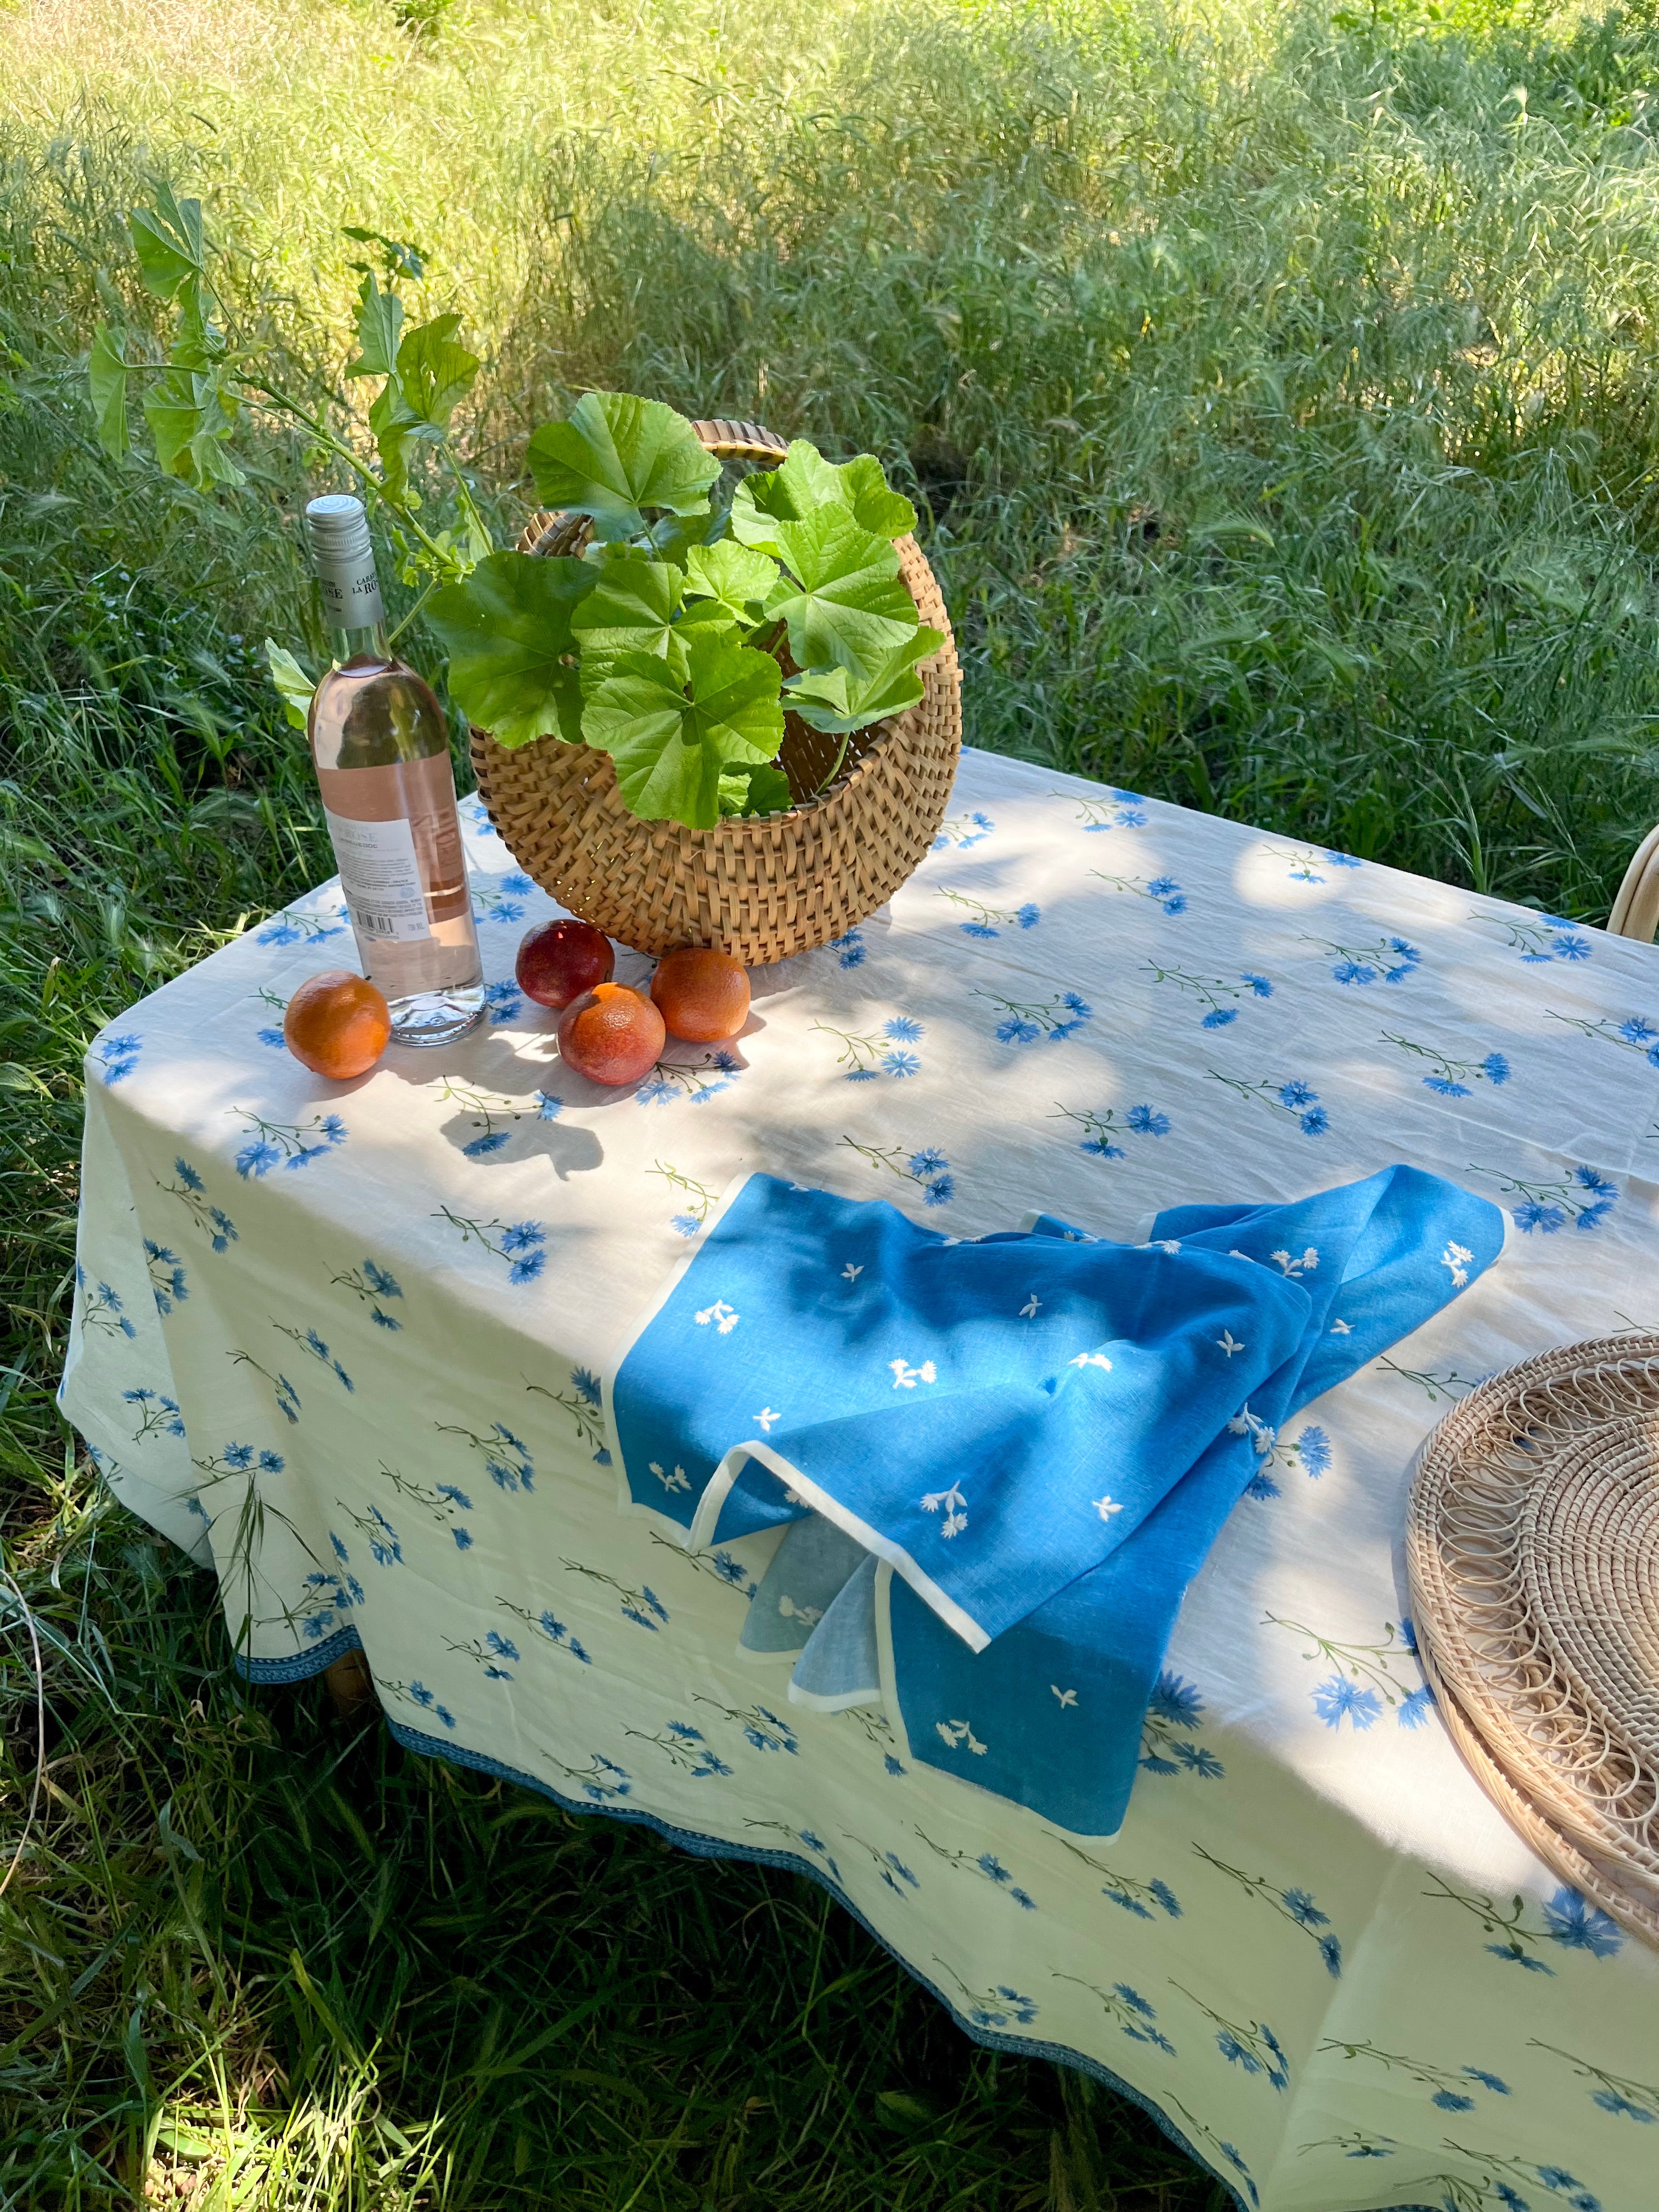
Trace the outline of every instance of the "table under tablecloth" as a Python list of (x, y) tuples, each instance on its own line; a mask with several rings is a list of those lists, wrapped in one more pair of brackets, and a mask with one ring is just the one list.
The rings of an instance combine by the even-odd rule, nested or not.
[[(91, 1050), (75, 1321), (61, 1401), (123, 1502), (217, 1571), (229, 1633), (254, 1680), (299, 1680), (360, 1643), (400, 1740), (592, 1809), (650, 1822), (692, 1850), (764, 1859), (822, 1881), (987, 2045), (1078, 2063), (1136, 2100), (1256, 2212), (1351, 2212), (1427, 2203), (1651, 2212), (1659, 2197), (1659, 1960), (1560, 1886), (1502, 1822), (1451, 1748), (1415, 1660), (1400, 1553), (1409, 1462), (1427, 1429), (1475, 1379), (1550, 1345), (1659, 1319), (1659, 952), (1443, 885), (1011, 761), (967, 752), (936, 848), (890, 907), (834, 945), (757, 974), (751, 1028), (725, 1050), (680, 1048), (638, 1090), (604, 1094), (561, 1066), (548, 1015), (512, 982), (521, 930), (550, 911), (471, 801), (464, 810), (491, 1003), (489, 1025), (449, 1052), (396, 1052), (354, 1085), (312, 1077), (282, 1049), (281, 1006), (305, 975), (353, 959), (337, 886), (326, 885), (135, 1006)], [(1121, 1238), (1171, 1204), (1294, 1198), (1400, 1160), (1436, 1171), (1503, 1205), (1512, 1225), (1501, 1261), (1435, 1321), (1285, 1426), (1188, 1595), (1145, 1728), (1142, 1771), (1122, 1832), (1103, 1845), (975, 1787), (973, 1713), (913, 1747), (892, 1713), (806, 1711), (787, 1701), (788, 1663), (738, 1653), (736, 1638), (776, 1534), (695, 1553), (619, 1506), (602, 1378), (736, 1176), (757, 1170), (899, 1207), (964, 1237), (1017, 1227), (1034, 1210)]]

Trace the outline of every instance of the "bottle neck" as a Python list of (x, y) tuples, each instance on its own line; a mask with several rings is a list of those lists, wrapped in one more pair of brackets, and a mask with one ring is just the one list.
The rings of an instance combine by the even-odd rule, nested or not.
[(384, 617), (373, 623), (346, 628), (331, 623), (329, 630), (330, 649), (335, 666), (342, 665), (352, 660), (372, 659), (390, 664), (393, 656)]

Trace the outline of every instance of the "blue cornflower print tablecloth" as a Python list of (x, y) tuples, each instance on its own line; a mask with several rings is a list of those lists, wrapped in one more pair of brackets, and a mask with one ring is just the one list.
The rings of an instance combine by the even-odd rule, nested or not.
[[(1563, 1340), (1650, 1324), (1659, 1240), (1659, 951), (1311, 847), (971, 752), (935, 851), (890, 907), (834, 946), (758, 975), (750, 1030), (720, 1052), (676, 1048), (635, 1093), (600, 1094), (561, 1067), (548, 1018), (513, 987), (517, 939), (550, 909), (471, 808), (467, 836), (491, 998), (490, 1024), (451, 1055), (398, 1054), (353, 1086), (313, 1079), (281, 1049), (281, 1009), (301, 978), (352, 953), (337, 888), (326, 885), (131, 1010), (91, 1048), (77, 1300), (63, 1400), (118, 1497), (216, 1572), (228, 1629), (255, 1678), (295, 1679), (361, 1643), (390, 1722), (405, 1744), (512, 1775), (574, 1807), (653, 1822), (689, 1845), (807, 1870), (861, 1916), (983, 2042), (1079, 2063), (1142, 2101), (1253, 2212), (1355, 2212), (1399, 2205), (1653, 2212), (1659, 2156), (1659, 1962), (1549, 1876), (1489, 1806), (1451, 1749), (1416, 1662), (1398, 1552), (1410, 1460), (1437, 1415), (1480, 1376)], [(1431, 1264), (1457, 1296), (1399, 1341), (1351, 1345), (1297, 1411), (1252, 1395), (1242, 1481), (1200, 1461), (1109, 1556), (973, 1652), (905, 1581), (819, 1515), (685, 1548), (691, 1465), (653, 1451), (655, 1513), (626, 1513), (607, 1378), (738, 1177), (775, 1177), (967, 1241), (1038, 1224), (1124, 1243), (1221, 1237), (1317, 1303), (1326, 1285), (1291, 1225), (1256, 1249), (1249, 1224), (1399, 1164), (1464, 1188), (1507, 1217), (1500, 1261), (1453, 1233)], [(1018, 1726), (991, 1679), (1006, 1644), (1055, 1732), (1147, 1686), (1084, 1671), (1095, 1592), (1112, 1610), (1145, 1594), (1109, 1583), (1147, 1543), (1194, 1545), (1201, 1559), (1148, 1696), (1121, 1832), (1089, 1834), (1085, 1757), (1074, 1802), (1010, 1802)], [(750, 1414), (789, 1413), (765, 1379)]]

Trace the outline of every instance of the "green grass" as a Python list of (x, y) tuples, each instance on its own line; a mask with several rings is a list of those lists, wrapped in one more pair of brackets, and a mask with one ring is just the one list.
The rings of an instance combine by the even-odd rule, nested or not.
[(917, 494), (963, 649), (969, 739), (1594, 920), (1659, 805), (1659, 401), (1656, 14), (1644, 4), (1597, 21), (1476, 0), (1338, 10), (1160, 0), (780, 0), (768, 10), (508, 0), (13, 0), (0, 22), (0, 1164), (7, 1242), (0, 1431), (4, 1832), (20, 1836), (37, 1753), (31, 1621), (42, 1645), (46, 1781), (0, 1911), (0, 2208), (165, 2203), (672, 2212), (1117, 2207), (1188, 2212), (1223, 2201), (1133, 2110), (1045, 2067), (977, 2053), (851, 1922), (796, 1879), (680, 1859), (638, 1831), (582, 1820), (329, 1722), (317, 1690), (241, 1691), (201, 1579), (99, 1494), (51, 1406), (69, 1310), (82, 1049), (101, 1022), (328, 867), (308, 769), (256, 665), (264, 635), (315, 643), (292, 531), (307, 457), (280, 429), (249, 426), (247, 495), (211, 501), (97, 453), (76, 360), (101, 300), (142, 319), (119, 222), (152, 167), (205, 198), (229, 254), (237, 308), (336, 409), (351, 283), (344, 221), (417, 240), (431, 258), (417, 307), (462, 306), (489, 357), (465, 450), (507, 527), (525, 430), (586, 382), (623, 386), (877, 452)]

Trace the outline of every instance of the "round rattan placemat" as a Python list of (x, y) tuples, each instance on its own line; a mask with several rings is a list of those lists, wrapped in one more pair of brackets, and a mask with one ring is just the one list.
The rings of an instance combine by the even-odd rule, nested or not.
[(1425, 1442), (1411, 1493), (1406, 1549), (1420, 1650), (1452, 1738), (1498, 1807), (1548, 1864), (1633, 1932), (1659, 1944), (1659, 1333), (1634, 1334), (1560, 1347), (1487, 1380), (1451, 1411)]

